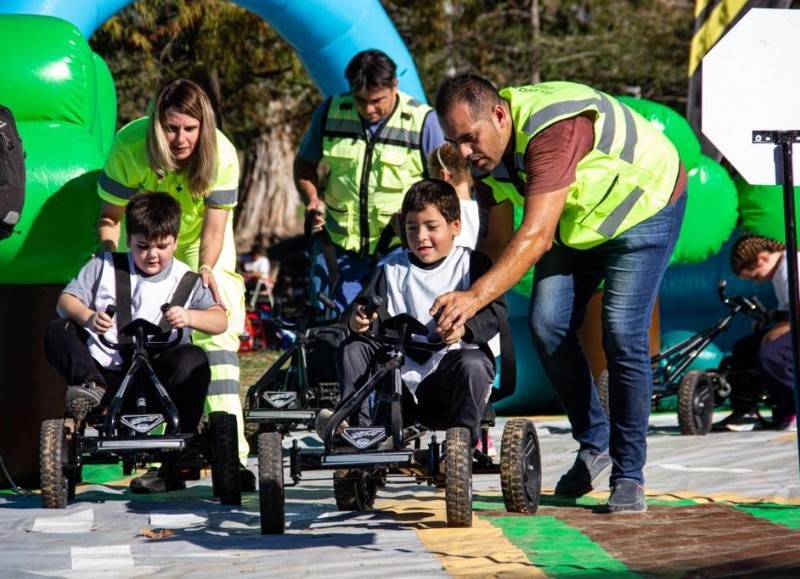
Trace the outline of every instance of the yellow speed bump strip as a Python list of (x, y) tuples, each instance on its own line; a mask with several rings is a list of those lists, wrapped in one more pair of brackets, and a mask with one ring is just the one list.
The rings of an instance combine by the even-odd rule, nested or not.
[(427, 550), (441, 562), (444, 570), (455, 577), (477, 576), (508, 577), (546, 577), (544, 573), (533, 565), (522, 551), (506, 539), (501, 530), (474, 515), (472, 528), (447, 528), (444, 492), (434, 493), (427, 491), (391, 500), (385, 499), (377, 501), (376, 508), (393, 511), (398, 522), (415, 529), (420, 540)]

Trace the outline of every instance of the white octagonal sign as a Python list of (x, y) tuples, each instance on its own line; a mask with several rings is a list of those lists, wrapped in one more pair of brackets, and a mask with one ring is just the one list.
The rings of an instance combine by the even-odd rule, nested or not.
[[(797, 70), (800, 63), (800, 10), (762, 9), (751, 9), (718, 43), (703, 59), (702, 131), (742, 175), (752, 185), (780, 185), (780, 150), (776, 151), (776, 144), (753, 143), (753, 131), (800, 131), (800, 75)], [(800, 151), (793, 151), (793, 171), (795, 183), (800, 179)]]

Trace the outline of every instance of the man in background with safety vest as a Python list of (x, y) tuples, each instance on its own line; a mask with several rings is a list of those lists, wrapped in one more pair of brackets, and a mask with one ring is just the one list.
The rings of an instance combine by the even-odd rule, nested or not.
[(444, 142), (436, 115), (430, 107), (399, 91), (395, 63), (381, 50), (366, 50), (354, 56), (344, 71), (351, 92), (326, 99), (315, 111), (301, 145), (294, 169), (295, 181), (309, 213), (314, 216), (313, 231), (324, 234), (316, 237), (312, 257), (311, 288), (313, 301), (318, 292), (325, 293), (343, 308), (354, 299), (379, 256), (400, 243), (391, 221), (399, 211), (406, 191), (415, 182), (427, 176), (426, 156)]
[[(574, 465), (556, 484), (556, 495), (576, 498), (590, 492), (603, 472), (611, 465), (609, 512), (645, 512), (643, 473), (652, 388), (648, 330), (655, 298), (679, 233), (685, 209), (687, 176), (675, 148), (659, 129), (617, 100), (588, 86), (565, 82), (549, 82), (499, 91), (488, 81), (472, 74), (445, 81), (437, 94), (436, 107), (445, 136), (471, 164), (479, 203), (489, 208), (488, 232), (478, 245), (496, 264), (466, 292), (451, 292), (436, 298), (430, 311), (441, 312), (437, 332), (460, 326), (495, 297), (508, 290), (536, 263), (529, 318), (534, 344), (548, 376), (565, 409), (580, 449)], [(602, 306), (603, 348), (608, 362), (610, 418), (604, 415), (578, 335), (589, 300), (601, 282), (605, 284)], [(524, 215), (518, 231), (513, 231), (513, 206), (523, 207)]]

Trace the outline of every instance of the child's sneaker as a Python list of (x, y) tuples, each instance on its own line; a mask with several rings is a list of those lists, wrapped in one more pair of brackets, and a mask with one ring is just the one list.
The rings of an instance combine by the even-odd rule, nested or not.
[(754, 430), (758, 430), (760, 426), (760, 422), (757, 414), (753, 411), (734, 410), (729, 416), (713, 424), (711, 430), (715, 432), (735, 431), (738, 432)]
[(80, 385), (68, 386), (66, 394), (66, 406), (69, 414), (79, 421), (82, 421), (92, 410), (100, 405), (106, 390), (93, 382), (87, 382)]
[[(325, 434), (328, 424), (334, 413), (334, 411), (327, 408), (323, 408), (317, 412), (315, 417), (314, 428), (317, 435), (324, 441)], [(347, 421), (343, 421), (337, 430), (337, 434), (349, 426)]]
[(771, 429), (783, 431), (797, 431), (796, 416), (793, 412), (780, 412), (776, 407), (773, 412)]

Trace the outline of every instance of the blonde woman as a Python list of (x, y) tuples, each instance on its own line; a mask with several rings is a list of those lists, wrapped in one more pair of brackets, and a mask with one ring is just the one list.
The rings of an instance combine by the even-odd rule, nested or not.
[[(228, 331), (218, 337), (195, 332), (192, 340), (206, 352), (211, 366), (211, 381), (206, 402), (206, 412), (218, 410), (234, 414), (238, 421), (240, 459), (245, 466), (249, 449), (244, 434), (244, 424), (239, 392), (239, 367), (238, 356), (239, 338), (244, 326), (244, 288), (241, 276), (237, 275), (232, 213), (238, 198), (239, 166), (237, 153), (231, 142), (216, 127), (216, 120), (208, 95), (200, 86), (190, 80), (178, 79), (169, 83), (160, 90), (149, 115), (130, 122), (116, 135), (98, 183), (98, 191), (102, 204), (97, 224), (102, 251), (116, 251), (119, 243), (122, 219), (128, 202), (137, 192), (167, 192), (180, 203), (182, 215), (176, 257), (188, 264), (200, 274), (204, 286), (216, 291), (228, 314)], [(242, 468), (242, 490), (255, 490), (254, 474)]]

